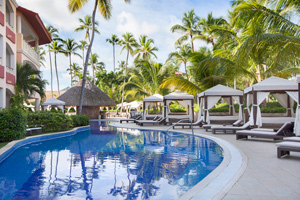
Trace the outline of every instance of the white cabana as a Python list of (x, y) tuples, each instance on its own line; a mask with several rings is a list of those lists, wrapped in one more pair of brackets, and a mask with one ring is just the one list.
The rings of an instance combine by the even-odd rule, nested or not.
[(243, 102), (243, 91), (238, 90), (225, 86), (219, 84), (199, 94), (198, 93), (199, 107), (198, 120), (202, 117), (203, 110), (202, 109), (204, 106), (204, 121), (209, 124), (210, 124), (210, 120), (209, 111), (222, 97), (225, 101), (225, 102), (229, 104), (229, 115), (233, 115), (234, 113), (234, 108), (233, 101), (234, 101), (239, 104), (239, 113), (238, 117), (239, 119), (243, 119), (243, 114), (242, 110)]
[[(164, 107), (163, 111), (164, 113), (164, 117), (166, 117), (166, 121), (169, 122), (170, 120), (168, 119), (190, 119), (193, 123), (194, 119), (194, 96), (180, 91), (176, 91), (174, 92), (169, 94), (165, 96), (164, 97)], [(170, 111), (170, 103), (173, 101), (178, 101), (179, 104), (187, 109), (187, 113), (185, 114), (172, 114)]]
[(142, 104), (143, 103), (136, 101), (132, 101), (134, 102), (131, 102), (127, 104), (129, 112), (132, 108), (133, 109), (140, 110), (140, 108)]
[[(294, 128), (294, 132), (296, 136), (300, 136), (300, 76), (297, 76), (298, 90), (298, 95), (293, 95), (295, 96), (295, 100), (297, 101), (297, 105), (296, 114)], [(297, 96), (297, 99), (296, 98)]]
[[(274, 96), (281, 105), (287, 109), (288, 117), (293, 117), (293, 110), (294, 100), (295, 100), (292, 96), (293, 92), (297, 92), (298, 86), (296, 82), (281, 78), (273, 76), (256, 84), (245, 89), (244, 92), (246, 96), (246, 100), (245, 104), (247, 112), (245, 113), (248, 115), (250, 114), (249, 119), (250, 125), (255, 126), (261, 127), (263, 123), (262, 121), (261, 112), (259, 105), (267, 98), (269, 94), (273, 94)], [(251, 103), (252, 105), (251, 114), (249, 110)], [(285, 121), (281, 122), (284, 123)]]
[(27, 108), (33, 109), (34, 112), (35, 110), (35, 106), (34, 106), (30, 104), (28, 105), (27, 103), (23, 103), (23, 107), (24, 106)]
[(41, 104), (43, 108), (43, 110), (46, 110), (48, 106), (56, 106), (64, 112), (64, 108), (65, 102), (54, 98), (50, 98), (52, 99), (49, 99)]
[[(144, 121), (147, 117), (152, 117), (155, 115), (150, 115), (149, 112), (149, 110), (155, 106), (157, 104), (162, 104), (163, 102), (163, 96), (159, 94), (154, 94), (154, 95), (147, 97), (143, 99), (143, 117)], [(162, 116), (164, 115), (162, 111)], [(156, 114), (155, 116), (157, 116)]]

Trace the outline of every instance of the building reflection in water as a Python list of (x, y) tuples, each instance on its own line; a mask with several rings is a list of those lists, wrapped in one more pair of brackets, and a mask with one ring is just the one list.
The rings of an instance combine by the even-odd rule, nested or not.
[(118, 129), (107, 126), (107, 122), (92, 121), (91, 130), (82, 132), (72, 136), (30, 144), (19, 148), (8, 158), (0, 164), (0, 199), (49, 199), (63, 197), (93, 199), (105, 198), (105, 196), (110, 198), (115, 197), (119, 199), (148, 199), (155, 196), (167, 199), (176, 199), (200, 181), (219, 165), (223, 158), (223, 153), (221, 148), (211, 140), (178, 133), (167, 134), (163, 132), (153, 131), (143, 131), (131, 129)]

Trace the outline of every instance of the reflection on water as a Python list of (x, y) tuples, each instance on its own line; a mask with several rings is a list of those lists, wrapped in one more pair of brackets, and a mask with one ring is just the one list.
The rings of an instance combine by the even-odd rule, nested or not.
[(196, 137), (175, 133), (168, 135), (163, 132), (112, 128), (107, 126), (106, 122), (93, 121), (91, 125), (91, 130), (80, 132), (73, 136), (29, 144), (19, 148), (8, 158), (0, 163), (0, 199), (67, 199), (71, 198), (80, 199), (176, 199), (200, 181), (219, 165), (223, 158), (222, 150), (215, 142), (200, 137)]

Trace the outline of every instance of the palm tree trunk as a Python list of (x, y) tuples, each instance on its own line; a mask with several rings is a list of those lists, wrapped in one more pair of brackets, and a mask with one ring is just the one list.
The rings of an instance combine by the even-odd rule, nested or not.
[(187, 78), (188, 81), (189, 79), (188, 73), (187, 69), (186, 62), (184, 62), (185, 70)]
[(71, 53), (69, 56), (70, 68), (71, 82), (71, 88), (72, 86), (73, 81), (72, 70), (71, 57)]
[(125, 87), (125, 83), (127, 71), (127, 67), (129, 55), (129, 49), (127, 49), (127, 56), (125, 66), (124, 83), (123, 81), (123, 83), (122, 96), (121, 109), (121, 113), (122, 115), (122, 111), (124, 99)]
[(59, 80), (57, 66), (56, 52), (54, 52), (55, 60), (55, 66), (56, 74), (57, 82), (58, 92), (58, 96), (60, 96), (59, 82)]
[(51, 56), (50, 47), (49, 50), (49, 54), (50, 66), (51, 80), (51, 98), (53, 98), (53, 78), (52, 67), (52, 63)]
[(194, 52), (194, 47), (192, 39), (193, 37), (194, 36), (190, 35), (191, 40), (191, 44), (192, 52)]
[(94, 63), (92, 63), (92, 67), (93, 77), (93, 82), (95, 85), (95, 74)]
[(84, 90), (85, 86), (86, 78), (88, 63), (89, 56), (91, 51), (92, 45), (94, 38), (95, 19), (95, 18), (98, 2), (98, 0), (95, 0), (94, 9), (93, 8), (92, 23), (92, 32), (91, 41), (88, 47), (87, 54), (86, 52), (86, 57), (84, 67), (83, 77), (82, 82), (81, 93), (80, 97), (79, 110), (79, 114), (83, 113), (82, 112), (82, 107), (84, 94)]
[(113, 64), (114, 74), (115, 72), (115, 45), (113, 43)]
[(84, 50), (83, 48), (82, 53), (83, 57), (82, 55), (83, 63), (83, 68), (84, 66), (84, 62), (85, 64), (84, 59)]

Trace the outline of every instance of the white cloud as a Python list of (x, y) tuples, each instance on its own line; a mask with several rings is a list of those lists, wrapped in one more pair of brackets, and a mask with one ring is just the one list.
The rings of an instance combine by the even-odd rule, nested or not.
[(116, 27), (116, 30), (120, 33), (122, 34), (126, 32), (130, 32), (136, 37), (137, 37), (144, 34), (147, 35), (152, 35), (158, 32), (159, 28), (158, 25), (154, 24), (151, 24), (146, 21), (141, 22), (141, 23), (136, 19), (132, 13), (126, 12), (124, 11), (118, 15), (118, 23)]

